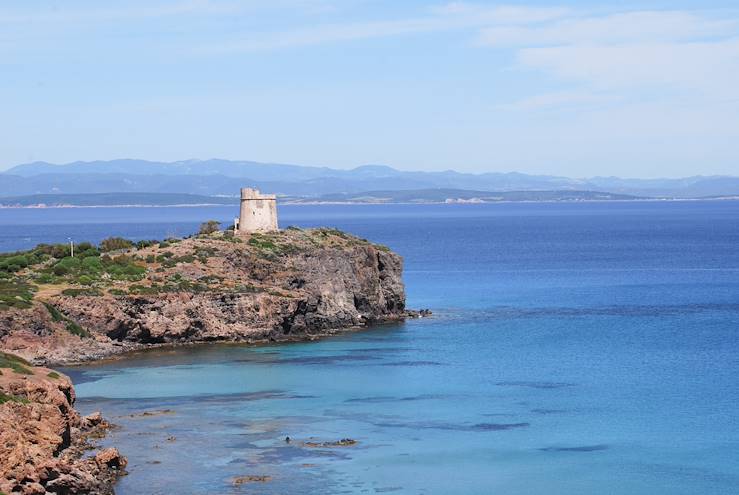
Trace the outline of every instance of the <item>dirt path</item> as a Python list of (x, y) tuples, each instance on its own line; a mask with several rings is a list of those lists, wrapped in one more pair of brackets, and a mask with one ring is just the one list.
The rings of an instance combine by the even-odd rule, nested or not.
[(39, 285), (37, 291), (34, 295), (34, 298), (41, 301), (46, 301), (51, 297), (59, 295), (65, 289), (72, 287), (68, 284), (62, 284), (52, 285)]

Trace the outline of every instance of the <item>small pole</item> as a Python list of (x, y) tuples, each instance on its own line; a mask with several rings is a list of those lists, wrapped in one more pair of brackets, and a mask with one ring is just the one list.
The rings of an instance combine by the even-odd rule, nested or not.
[(71, 257), (74, 257), (74, 244), (72, 238), (68, 238), (70, 245)]

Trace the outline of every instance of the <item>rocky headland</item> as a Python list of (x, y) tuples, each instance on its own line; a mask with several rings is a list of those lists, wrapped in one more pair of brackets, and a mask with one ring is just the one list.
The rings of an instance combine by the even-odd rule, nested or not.
[(64, 375), (46, 368), (36, 367), (14, 355), (0, 352), (0, 493), (29, 495), (94, 493), (99, 494), (113, 493), (112, 485), (116, 478), (125, 471), (126, 461), (113, 447), (95, 452), (94, 440), (103, 435), (110, 425), (97, 413), (81, 418), (74, 408), (75, 396), (71, 381)]
[(69, 377), (39, 365), (69, 364), (115, 356), (128, 351), (159, 346), (214, 342), (256, 343), (311, 339), (350, 329), (419, 315), (406, 309), (401, 257), (384, 247), (333, 229), (288, 229), (277, 232), (236, 236), (230, 231), (209, 231), (189, 238), (134, 242), (110, 237), (97, 246), (85, 242), (75, 246), (74, 254), (68, 245), (40, 245), (30, 251), (0, 254), (0, 493), (40, 494), (111, 493), (114, 479), (125, 472), (126, 460), (114, 448), (87, 454), (109, 426), (99, 413), (81, 418), (74, 408), (75, 394)]
[(230, 232), (217, 231), (188, 238), (133, 243), (117, 238), (108, 239), (99, 245), (79, 244), (73, 258), (67, 245), (41, 245), (33, 250), (0, 256), (0, 348), (16, 354), (36, 364), (65, 364), (97, 359), (152, 346), (210, 342), (240, 342), (253, 343), (309, 339), (371, 324), (403, 319), (417, 314), (406, 310), (401, 257), (384, 247), (333, 229), (288, 229), (278, 232), (235, 236)]

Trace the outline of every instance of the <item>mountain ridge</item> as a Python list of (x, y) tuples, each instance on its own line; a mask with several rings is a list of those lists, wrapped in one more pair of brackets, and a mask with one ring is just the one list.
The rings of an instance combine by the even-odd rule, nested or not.
[(539, 191), (564, 190), (597, 191), (638, 196), (689, 198), (739, 194), (739, 176), (695, 176), (679, 178), (653, 178), (647, 179), (598, 176), (587, 178), (574, 178), (552, 175), (536, 175), (517, 172), (488, 172), (476, 174), (451, 170), (441, 171), (404, 171), (382, 164), (368, 164), (349, 169), (237, 160), (214, 159), (161, 162), (126, 158), (106, 161), (78, 161), (65, 164), (56, 164), (40, 161), (17, 165), (0, 174), (0, 197), (55, 193), (86, 193), (159, 192), (196, 194), (210, 196), (231, 194), (242, 185), (257, 187), (266, 192), (293, 196), (316, 197), (328, 194), (353, 194), (365, 191), (402, 190), (416, 190), (440, 188), (493, 191)]

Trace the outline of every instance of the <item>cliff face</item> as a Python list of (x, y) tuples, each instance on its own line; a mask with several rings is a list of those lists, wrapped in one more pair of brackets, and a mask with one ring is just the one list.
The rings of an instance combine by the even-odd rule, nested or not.
[(98, 413), (81, 419), (73, 407), (75, 396), (71, 381), (65, 376), (45, 368), (35, 368), (18, 357), (0, 352), (0, 431), (2, 438), (0, 445), (0, 492), (29, 494), (60, 493), (112, 493), (112, 483), (127, 462), (113, 449), (106, 449), (95, 456), (82, 459), (82, 452), (92, 447), (87, 441), (89, 437), (100, 434), (107, 426)]
[(401, 258), (384, 247), (329, 229), (307, 230), (289, 229), (281, 232), (233, 238), (220, 233), (133, 249), (117, 254), (135, 262), (140, 273), (135, 280), (106, 280), (103, 275), (86, 288), (40, 287), (31, 308), (21, 309), (13, 308), (0, 313), (0, 345), (39, 362), (64, 362), (88, 359), (150, 344), (219, 341), (259, 342), (309, 338), (371, 323), (400, 319), (406, 316)]

